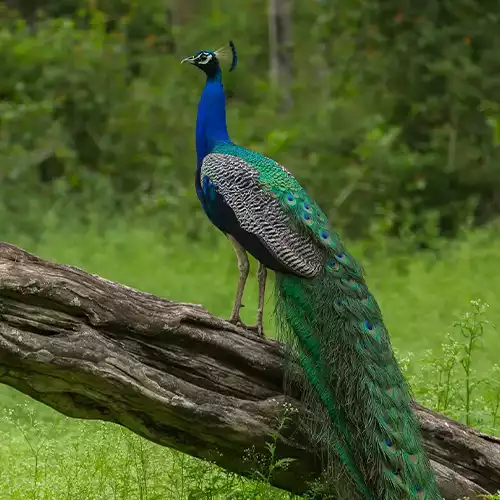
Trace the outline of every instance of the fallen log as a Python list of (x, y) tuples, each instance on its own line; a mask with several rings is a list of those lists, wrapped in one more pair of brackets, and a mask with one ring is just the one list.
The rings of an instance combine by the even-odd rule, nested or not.
[[(251, 450), (265, 455), (265, 443), (276, 426), (285, 402), (299, 408), (298, 400), (283, 395), (282, 351), (278, 342), (258, 337), (210, 314), (200, 306), (174, 302), (115, 283), (73, 267), (51, 263), (6, 243), (0, 243), (0, 382), (11, 386), (68, 416), (113, 421), (152, 441), (213, 462), (228, 470), (244, 475), (252, 474), (255, 464), (242, 458)], [(446, 500), (500, 491), (500, 439), (486, 435), (416, 404), (415, 410), (420, 420), (427, 450), (435, 468), (441, 491)], [(302, 433), (292, 425), (283, 434), (278, 443), (278, 456), (296, 459), (285, 469), (278, 470), (271, 481), (276, 486), (298, 494), (306, 491), (310, 482), (319, 476), (320, 465), (313, 448)]]

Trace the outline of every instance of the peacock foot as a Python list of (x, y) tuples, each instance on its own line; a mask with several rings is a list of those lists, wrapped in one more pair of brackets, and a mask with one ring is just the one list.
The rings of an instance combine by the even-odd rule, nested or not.
[(238, 315), (232, 314), (228, 320), (231, 324), (233, 324), (238, 327), (257, 333), (258, 335), (263, 337), (264, 335), (263, 328), (262, 324), (250, 325), (246, 325), (241, 319), (240, 314), (236, 314)]
[(259, 336), (264, 337), (263, 325), (261, 324), (258, 324), (254, 325), (244, 327), (251, 331), (256, 332)]

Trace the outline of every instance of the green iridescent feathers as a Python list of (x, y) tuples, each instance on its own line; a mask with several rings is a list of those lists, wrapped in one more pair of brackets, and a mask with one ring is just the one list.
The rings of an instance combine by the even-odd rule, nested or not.
[[(323, 230), (332, 242), (326, 249), (324, 270), (316, 277), (309, 281), (292, 275), (278, 274), (276, 282), (277, 292), (276, 310), (281, 337), (286, 340), (305, 371), (306, 378), (300, 382), (305, 389), (305, 402), (310, 414), (316, 417), (316, 425), (307, 424), (314, 440), (335, 450), (345, 469), (343, 477), (355, 484), (357, 492), (351, 498), (395, 500), (404, 499), (441, 499), (430, 464), (423, 450), (418, 423), (411, 408), (411, 394), (394, 357), (378, 305), (366, 286), (360, 268), (344, 248), (340, 239), (318, 220), (314, 235), (323, 246)], [(331, 455), (327, 461), (335, 479), (339, 477), (339, 465)], [(321, 404), (325, 406), (331, 420), (326, 426)], [(297, 218), (305, 217), (303, 211), (293, 210), (292, 214)]]
[[(305, 235), (321, 249), (322, 263), (319, 274), (310, 279), (291, 274), (276, 274), (276, 314), (279, 332), (290, 351), (289, 382), (301, 384), (304, 403), (308, 411), (303, 423), (313, 440), (325, 451), (328, 476), (339, 499), (396, 500), (441, 500), (429, 461), (423, 449), (419, 426), (411, 407), (411, 394), (394, 357), (379, 306), (365, 284), (361, 268), (345, 248), (339, 237), (331, 228), (325, 215), (290, 173), (273, 160), (230, 143), (216, 145), (214, 152), (236, 156), (248, 162), (259, 174), (259, 189), (280, 202), (280, 206), (295, 233)], [(292, 366), (296, 361), (303, 367), (298, 379)]]
[[(311, 437), (321, 445), (337, 450), (340, 442), (352, 458), (348, 461), (337, 452), (345, 468), (344, 477), (358, 486), (349, 498), (402, 499), (440, 499), (429, 463), (422, 448), (418, 424), (412, 411), (410, 393), (394, 359), (377, 304), (360, 278), (337, 279), (334, 270), (325, 268), (321, 275), (311, 280), (306, 280), (290, 275), (278, 275), (276, 284), (278, 297), (276, 309), (281, 337), (285, 339), (306, 373), (306, 379), (298, 380), (304, 388), (304, 402), (309, 411), (307, 426), (311, 431)], [(337, 457), (329, 456), (327, 462), (337, 478), (342, 466), (336, 462)], [(327, 422), (322, 404), (326, 407), (331, 422)], [(351, 462), (356, 464), (357, 474), (353, 474)], [(363, 485), (359, 488), (358, 473), (363, 479)], [(315, 372), (315, 379), (309, 375), (313, 367)], [(363, 487), (367, 488), (373, 494), (367, 494)]]

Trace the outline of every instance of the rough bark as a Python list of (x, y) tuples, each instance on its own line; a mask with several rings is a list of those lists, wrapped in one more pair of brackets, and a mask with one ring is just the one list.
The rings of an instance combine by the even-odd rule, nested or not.
[[(48, 262), (6, 243), (0, 243), (0, 381), (17, 389), (69, 416), (114, 421), (153, 441), (214, 462), (228, 470), (248, 476), (255, 464), (241, 458), (251, 450), (263, 453), (268, 433), (275, 428), (285, 400), (298, 408), (299, 402), (282, 394), (282, 352), (278, 343), (258, 337), (210, 314), (200, 306), (173, 302), (109, 281), (76, 268)], [(428, 451), (435, 467), (442, 493), (448, 499), (500, 490), (500, 439), (485, 435), (424, 408), (416, 405)], [(298, 459), (286, 470), (281, 471), (272, 479), (276, 486), (298, 493), (307, 489), (307, 482), (317, 477), (321, 466), (304, 436), (292, 426), (279, 442), (278, 455)]]

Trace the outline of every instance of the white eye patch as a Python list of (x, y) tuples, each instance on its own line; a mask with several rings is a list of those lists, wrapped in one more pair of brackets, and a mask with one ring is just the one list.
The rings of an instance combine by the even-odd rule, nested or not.
[(206, 53), (202, 54), (200, 54), (196, 61), (199, 64), (205, 64), (209, 63), (212, 59), (212, 54)]

